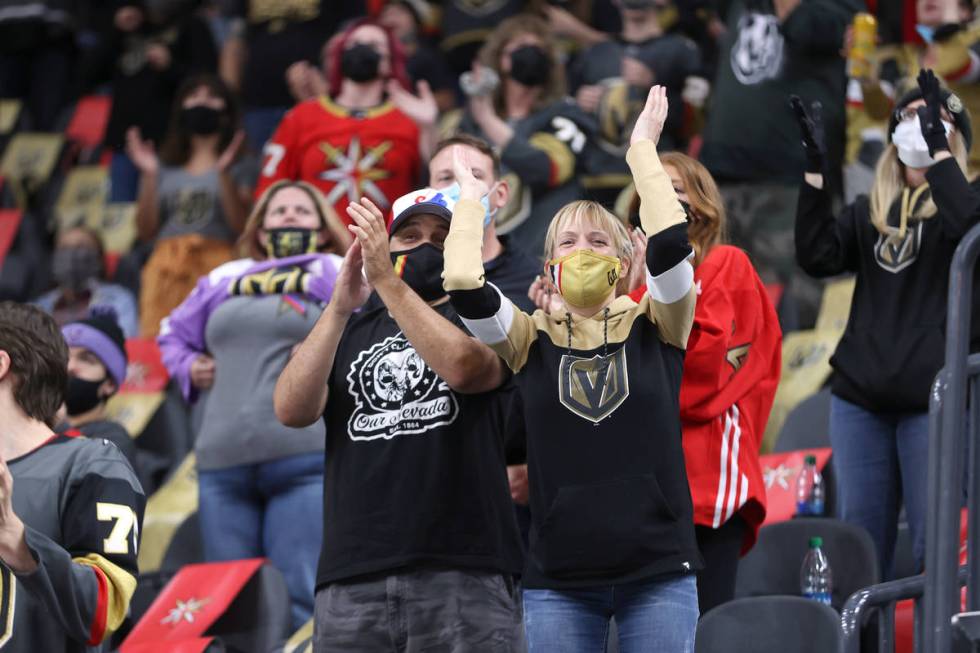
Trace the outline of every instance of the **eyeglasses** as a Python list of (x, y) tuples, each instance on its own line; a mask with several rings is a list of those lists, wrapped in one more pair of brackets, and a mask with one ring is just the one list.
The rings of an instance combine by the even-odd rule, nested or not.
[[(902, 122), (914, 120), (918, 115), (917, 111), (918, 107), (912, 107), (906, 106), (901, 109), (897, 109), (894, 114), (897, 122)], [(941, 110), (940, 114), (941, 120), (952, 123), (955, 121), (946, 110)]]

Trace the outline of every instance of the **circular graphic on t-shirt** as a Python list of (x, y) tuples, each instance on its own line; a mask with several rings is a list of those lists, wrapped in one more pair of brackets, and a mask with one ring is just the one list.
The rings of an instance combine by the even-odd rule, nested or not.
[(730, 61), (734, 75), (743, 85), (753, 85), (778, 76), (782, 67), (784, 43), (784, 38), (779, 29), (779, 23), (776, 15), (747, 12), (739, 19), (737, 29), (738, 37), (731, 50)]
[(452, 423), (458, 415), (459, 407), (455, 395), (445, 382), (429, 367), (402, 334), (392, 336), (362, 352), (351, 365), (347, 378), (351, 395), (355, 401), (355, 409), (348, 423), (349, 436), (354, 440), (390, 439), (400, 434), (419, 434), (440, 426)]

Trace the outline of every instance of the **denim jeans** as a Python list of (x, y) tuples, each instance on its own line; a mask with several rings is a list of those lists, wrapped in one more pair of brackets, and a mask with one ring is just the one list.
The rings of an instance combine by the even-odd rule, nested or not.
[(243, 126), (249, 145), (256, 153), (261, 154), (266, 142), (271, 138), (289, 107), (263, 107), (261, 108), (249, 108), (244, 111), (243, 120)]
[(529, 653), (592, 653), (604, 650), (611, 618), (615, 616), (621, 653), (693, 653), (696, 627), (699, 616), (695, 575), (690, 574), (664, 580), (648, 581), (621, 585), (569, 590), (525, 589), (524, 594), (524, 618)]
[(212, 470), (199, 470), (199, 514), (205, 557), (210, 562), (265, 557), (283, 573), (290, 596), (293, 624), (298, 630), (313, 614), (315, 578), (322, 535), (323, 453), (308, 453), (262, 463)]
[(837, 508), (841, 520), (866, 528), (874, 542), (879, 559), (882, 581), (892, 578), (898, 517), (904, 501), (917, 566), (921, 569), (924, 560), (925, 542), (929, 434), (927, 413), (878, 414), (835, 396), (831, 399), (830, 434), (834, 457), (833, 464), (837, 482)]
[(124, 152), (115, 152), (112, 156), (110, 164), (110, 179), (109, 202), (135, 202), (137, 198), (140, 179), (140, 172)]

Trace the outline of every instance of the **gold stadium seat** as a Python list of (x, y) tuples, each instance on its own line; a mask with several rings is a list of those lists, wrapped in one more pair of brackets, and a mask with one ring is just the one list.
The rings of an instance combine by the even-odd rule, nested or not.
[(178, 529), (189, 516), (198, 510), (198, 486), (195, 455), (192, 453), (187, 456), (168, 481), (148, 499), (144, 516), (142, 537), (138, 560), (139, 567), (141, 574), (159, 570), (169, 547)]
[(44, 186), (51, 177), (63, 148), (64, 142), (63, 136), (58, 134), (31, 132), (23, 132), (14, 135), (5, 150), (0, 165), (0, 174), (10, 183), (20, 208), (26, 208), (29, 195)]
[(76, 166), (68, 173), (54, 208), (59, 231), (84, 224), (94, 228), (101, 220), (108, 192), (108, 174), (104, 167), (92, 165)]
[(815, 329), (784, 334), (782, 348), (782, 368), (780, 381), (763, 438), (761, 453), (771, 452), (788, 414), (803, 400), (817, 393), (826, 382), (832, 371), (829, 361), (842, 335), (847, 322), (854, 285), (854, 279), (846, 279), (828, 284), (824, 292), (820, 311)]

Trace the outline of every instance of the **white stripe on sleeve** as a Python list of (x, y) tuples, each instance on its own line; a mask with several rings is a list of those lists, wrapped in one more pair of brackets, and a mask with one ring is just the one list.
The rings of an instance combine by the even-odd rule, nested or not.
[(693, 256), (693, 252), (690, 256), (661, 274), (653, 277), (647, 267), (646, 272), (647, 291), (652, 299), (662, 304), (671, 304), (684, 298), (690, 290), (694, 277), (694, 270), (690, 260)]
[(461, 320), (470, 332), (479, 340), (485, 344), (490, 345), (497, 344), (506, 340), (514, 318), (514, 308), (512, 302), (503, 295), (493, 284), (487, 283), (500, 297), (500, 307), (494, 315), (486, 318), (476, 319), (470, 319), (460, 316)]

